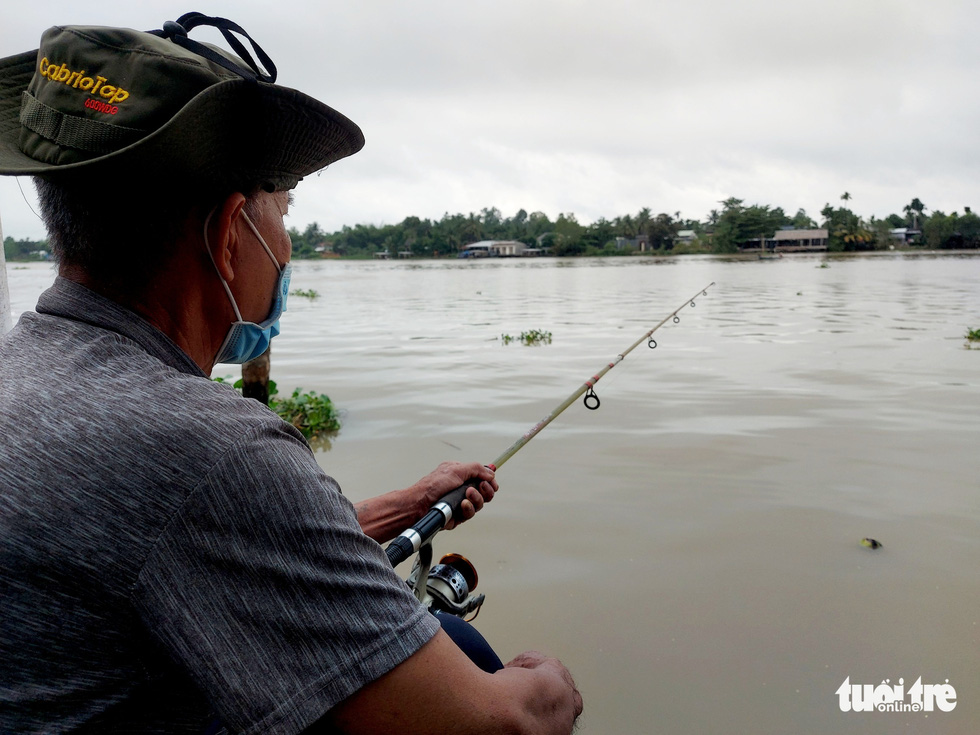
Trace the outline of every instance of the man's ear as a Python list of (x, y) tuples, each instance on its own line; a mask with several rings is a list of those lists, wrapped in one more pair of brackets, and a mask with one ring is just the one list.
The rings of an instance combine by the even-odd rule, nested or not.
[(229, 195), (217, 205), (208, 224), (208, 242), (213, 260), (218, 272), (225, 281), (229, 283), (234, 280), (235, 274), (233, 265), (236, 261), (237, 252), (240, 242), (236, 225), (238, 219), (241, 215), (247, 198), (238, 191)]

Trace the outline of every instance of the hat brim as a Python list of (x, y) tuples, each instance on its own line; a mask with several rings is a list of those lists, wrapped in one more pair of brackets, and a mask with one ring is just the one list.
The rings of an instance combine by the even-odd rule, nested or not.
[(360, 150), (365, 142), (358, 126), (336, 110), (294, 89), (237, 78), (220, 82), (201, 91), (163, 126), (121, 150), (80, 162), (58, 165), (38, 161), (22, 152), (19, 145), (21, 97), (33, 77), (37, 59), (37, 50), (0, 60), (0, 174), (54, 176), (85, 173), (124, 177), (130, 181), (144, 179), (156, 182), (184, 182), (187, 186), (231, 189), (268, 182), (279, 188), (292, 188), (298, 180)]

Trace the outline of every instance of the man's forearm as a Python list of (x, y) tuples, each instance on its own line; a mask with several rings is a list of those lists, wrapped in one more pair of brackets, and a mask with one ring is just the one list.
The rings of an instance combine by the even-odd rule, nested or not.
[(566, 668), (558, 661), (533, 652), (522, 655), (492, 675), (480, 670), (441, 632), (418, 652), (387, 674), (336, 706), (310, 733), (345, 733), (351, 735), (389, 735), (396, 732), (456, 735), (569, 735), (582, 708), (582, 700)]
[(410, 526), (421, 517), (428, 508), (421, 505), (416, 497), (413, 497), (408, 489), (390, 492), (380, 496), (359, 502), (354, 505), (359, 524), (366, 535), (379, 543), (386, 543)]

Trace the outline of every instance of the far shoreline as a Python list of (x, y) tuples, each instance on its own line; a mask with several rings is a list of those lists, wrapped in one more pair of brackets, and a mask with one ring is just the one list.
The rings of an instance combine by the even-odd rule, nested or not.
[[(601, 254), (582, 254), (465, 258), (453, 256), (422, 256), (407, 258), (376, 258), (357, 255), (325, 257), (293, 257), (292, 262), (367, 262), (390, 263), (448, 262), (489, 262), (590, 259), (607, 260), (626, 260), (669, 259), (692, 256), (726, 260), (737, 260), (752, 261), (760, 259), (758, 251), (727, 253), (695, 252), (662, 252), (658, 251), (617, 255)], [(980, 256), (980, 249), (937, 249), (898, 248), (891, 250), (780, 252), (773, 253), (764, 260), (778, 260), (783, 258), (800, 259), (834, 259), (906, 257)], [(53, 259), (23, 258), (6, 258), (8, 270), (30, 264), (44, 264), (55, 267), (57, 263)], [(772, 259), (771, 255), (779, 256)]]

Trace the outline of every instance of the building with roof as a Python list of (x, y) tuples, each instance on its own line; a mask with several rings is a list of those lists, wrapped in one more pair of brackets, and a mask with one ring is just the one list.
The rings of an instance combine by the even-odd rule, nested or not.
[(919, 244), (921, 237), (921, 230), (903, 227), (901, 228), (894, 228), (889, 230), (889, 238), (894, 241), (909, 244)]
[(645, 234), (640, 234), (633, 238), (619, 236), (615, 238), (615, 247), (620, 250), (624, 249), (645, 252), (649, 250), (649, 237)]
[(537, 248), (530, 248), (525, 243), (518, 241), (507, 241), (486, 240), (467, 244), (461, 247), (460, 258), (483, 257), (523, 257), (539, 255), (542, 251)]
[(783, 252), (813, 252), (824, 251), (828, 250), (829, 233), (827, 229), (789, 229), (777, 231), (772, 239), (767, 239), (766, 247)]

